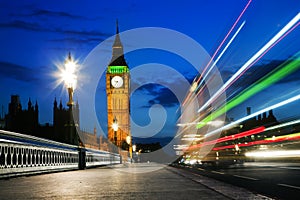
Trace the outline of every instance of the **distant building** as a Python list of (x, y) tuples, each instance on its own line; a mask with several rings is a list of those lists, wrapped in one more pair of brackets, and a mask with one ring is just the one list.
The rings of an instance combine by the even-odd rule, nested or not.
[(100, 148), (99, 143), (99, 141), (97, 137), (97, 131), (95, 127), (94, 129), (94, 133), (92, 134), (88, 132), (81, 130), (79, 134), (80, 136), (80, 138), (82, 142), (85, 146), (85, 147), (89, 148), (98, 149)]
[(20, 132), (32, 135), (35, 135), (37, 132), (39, 123), (38, 119), (39, 111), (37, 101), (33, 107), (31, 100), (29, 98), (27, 110), (25, 108), (23, 111), (20, 101), (20, 99), (19, 95), (12, 95), (11, 97), (11, 101), (9, 104), (9, 108), (8, 113), (5, 117), (5, 126), (7, 130), (16, 132)]
[[(256, 127), (263, 126), (268, 127), (274, 125), (279, 124), (279, 123), (273, 113), (273, 110), (270, 110), (267, 115), (267, 112), (265, 112), (262, 114), (260, 114), (250, 119), (245, 121), (242, 125), (243, 125), (242, 130), (243, 131), (249, 130)], [(251, 107), (247, 107), (247, 116), (251, 115)]]
[(68, 108), (64, 108), (61, 101), (58, 107), (56, 97), (54, 101), (53, 114), (53, 120), (54, 138), (59, 141), (72, 144), (78, 144), (79, 142), (78, 134), (76, 134), (78, 129), (79, 130), (80, 130), (79, 125), (79, 106), (78, 102), (74, 105)]
[(4, 129), (5, 127), (5, 116), (4, 111), (4, 107), (2, 104), (2, 108), (0, 116), (0, 129)]
[(97, 131), (95, 127), (93, 134), (88, 132), (80, 130), (79, 123), (80, 125), (79, 116), (79, 106), (78, 102), (74, 105), (67, 108), (64, 107), (61, 101), (58, 105), (56, 98), (54, 99), (53, 108), (53, 124), (46, 123), (45, 125), (39, 125), (39, 108), (37, 102), (33, 105), (30, 98), (28, 102), (27, 109), (23, 109), (21, 104), (19, 95), (12, 95), (11, 100), (8, 106), (9, 107), (8, 112), (3, 118), (1, 113), (0, 120), (0, 128), (11, 131), (21, 133), (53, 140), (60, 142), (77, 145), (80, 145), (96, 149), (107, 149), (107, 145), (103, 138), (97, 137)]

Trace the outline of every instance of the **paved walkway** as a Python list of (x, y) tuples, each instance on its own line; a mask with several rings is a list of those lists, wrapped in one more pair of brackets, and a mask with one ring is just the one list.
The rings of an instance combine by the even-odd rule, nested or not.
[(239, 191), (244, 196), (239, 196), (235, 193), (236, 188), (227, 187), (227, 193), (222, 194), (222, 189), (216, 190), (208, 187), (218, 187), (218, 185), (210, 186), (204, 183), (207, 178), (196, 176), (179, 169), (168, 167), (152, 163), (146, 163), (144, 164), (128, 164), (118, 165), (111, 168), (105, 167), (83, 170), (46, 174), (34, 176), (13, 178), (6, 180), (0, 180), (0, 199), (128, 199), (196, 199), (238, 199), (260, 199), (264, 199), (251, 193), (245, 193), (244, 189)]

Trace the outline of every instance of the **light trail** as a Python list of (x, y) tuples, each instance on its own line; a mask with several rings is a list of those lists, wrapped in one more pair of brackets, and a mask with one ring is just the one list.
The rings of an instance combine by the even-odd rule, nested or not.
[(265, 139), (266, 140), (261, 140), (239, 144), (230, 145), (218, 147), (213, 148), (214, 151), (216, 151), (220, 150), (236, 148), (236, 146), (241, 147), (246, 147), (250, 146), (266, 144), (282, 142), (286, 141), (295, 140), (299, 140), (300, 138), (300, 133), (294, 133), (296, 134), (291, 134), (283, 136), (274, 137)]
[[(240, 119), (236, 121), (226, 125), (221, 128), (218, 129), (210, 132), (206, 134), (205, 133), (205, 137), (207, 137), (211, 136), (216, 133), (220, 132), (220, 131), (228, 129), (242, 122), (257, 116), (270, 110), (272, 110), (288, 104), (298, 100), (300, 99), (300, 94), (283, 101), (268, 107), (254, 113)], [(270, 128), (266, 128), (269, 130), (270, 130), (271, 126)], [(300, 120), (296, 120), (299, 121), (300, 121)]]
[[(253, 0), (249, 0), (247, 4), (246, 5), (243, 10), (238, 17), (229, 31), (218, 47), (216, 51), (214, 53), (210, 60), (204, 69), (202, 73), (206, 73), (205, 72), (218, 52), (231, 33), (243, 15), (249, 6), (252, 1)], [(183, 105), (184, 105), (189, 98), (192, 93), (190, 91), (186, 99), (184, 100)], [(197, 85), (201, 79), (202, 75), (201, 73), (200, 76), (196, 81)]]
[[(199, 112), (203, 111), (208, 105), (209, 105), (223, 92), (239, 77), (249, 68), (251, 64), (259, 58), (261, 58), (261, 56), (264, 52), (269, 50), (277, 40), (282, 39), (282, 36), (286, 36), (285, 32), (286, 33), (287, 32), (292, 28), (295, 29), (299, 24), (300, 23), (297, 24), (296, 23), (299, 21), (300, 17), (300, 13), (299, 13), (283, 28), (266, 44), (245, 63), (229, 80), (212, 96), (198, 111)], [(297, 25), (294, 28), (292, 27), (296, 24)]]
[(265, 131), (273, 130), (279, 128), (281, 128), (287, 126), (296, 124), (300, 123), (300, 120), (295, 120), (293, 121), (281, 124), (267, 128), (266, 129)]
[[(300, 24), (300, 22), (299, 22), (288, 31), (283, 35), (274, 43), (265, 51), (252, 63), (249, 65), (245, 71), (251, 67), (255, 64), (272, 48), (283, 39), (291, 32)], [(230, 83), (224, 90), (224, 91), (233, 84), (236, 80), (242, 76), (244, 72), (242, 73), (241, 73), (237, 76), (235, 80)], [(198, 93), (201, 93), (203, 89), (203, 88), (197, 92), (197, 95), (201, 95)], [(215, 99), (219, 97), (221, 93), (215, 98)]]
[[(281, 124), (266, 128), (264, 127), (258, 127), (258, 128), (247, 131), (233, 135), (229, 136), (227, 136), (214, 140), (206, 142), (204, 142), (201, 144), (194, 145), (187, 148), (185, 149), (187, 150), (191, 150), (205, 146), (222, 142), (233, 140), (248, 136), (260, 133), (265, 132), (279, 128), (281, 128), (292, 125), (300, 123), (300, 120), (295, 120), (293, 121)], [(300, 138), (300, 133), (292, 133), (294, 134), (283, 135), (285, 136), (280, 136), (268, 138), (264, 139), (267, 140), (273, 140), (271, 141), (278, 140), (276, 141), (282, 140), (280, 141), (287, 140), (296, 139)], [(234, 146), (230, 146), (231, 148), (235, 148)]]
[(250, 157), (266, 158), (283, 157), (292, 157), (296, 156), (299, 157), (300, 155), (300, 150), (282, 150), (280, 151), (257, 151), (249, 152), (245, 153), (245, 156)]
[[(246, 21), (243, 21), (243, 23), (241, 25), (230, 40), (224, 48), (218, 57), (210, 68), (207, 72), (203, 78), (200, 83), (195, 90), (196, 91), (197, 91), (209, 74), (213, 68), (214, 67), (215, 67), (218, 62), (223, 55), (226, 51), (235, 38), (243, 27), (245, 25)], [(198, 93), (200, 93), (199, 91)]]
[[(292, 97), (289, 99), (283, 101), (271, 106), (256, 112), (239, 119), (236, 121), (226, 125), (221, 128), (215, 130), (208, 133), (204, 135), (204, 137), (208, 137), (212, 135), (220, 132), (224, 130), (232, 128), (232, 127), (237, 125), (242, 122), (257, 116), (265, 112), (267, 112), (270, 110), (275, 109), (293, 102), (298, 100), (300, 99), (300, 95), (295, 95), (297, 96)], [(266, 131), (273, 130), (273, 129), (280, 128), (286, 126), (295, 124), (300, 123), (300, 120), (296, 120), (282, 124), (266, 128), (265, 132)], [(189, 128), (189, 126), (196, 125), (197, 123), (195, 122), (201, 118), (198, 117), (197, 119), (192, 122), (189, 123), (177, 124), (177, 126), (182, 127), (184, 127), (184, 129), (180, 131), (178, 135), (182, 134), (185, 130)]]
[(264, 139), (266, 140), (277, 141), (286, 140), (293, 139), (297, 138), (296, 139), (300, 138), (300, 133), (295, 133), (291, 134), (279, 136), (276, 136), (268, 138)]
[(223, 114), (228, 110), (229, 110), (243, 102), (257, 93), (268, 87), (281, 79), (297, 70), (300, 66), (299, 51), (296, 55), (296, 60), (291, 61), (287, 61), (282, 64), (266, 76), (262, 78), (251, 86), (244, 90), (239, 94), (217, 110), (206, 117), (199, 123), (196, 126), (198, 129), (206, 125), (209, 121), (213, 120)]
[(194, 145), (187, 148), (186, 150), (191, 150), (195, 149), (209, 145), (213, 145), (219, 143), (227, 141), (235, 140), (243, 137), (250, 136), (256, 134), (261, 133), (265, 131), (265, 127), (261, 126), (263, 127), (260, 127), (243, 132), (236, 134), (228, 136), (227, 136), (217, 139), (210, 141), (204, 142), (201, 144)]
[[(299, 21), (295, 26), (294, 26), (287, 32), (282, 36), (273, 44), (261, 55), (260, 55), (258, 59), (249, 66), (250, 68), (253, 65), (262, 57), (274, 46), (279, 42), (287, 35), (297, 27), (300, 23)], [(192, 122), (194, 123), (201, 118), (199, 117), (194, 121)], [(237, 77), (239, 78), (242, 74), (241, 74)], [(199, 94), (201, 91), (201, 90), (197, 93)], [(216, 131), (218, 130), (214, 131), (214, 132), (218, 132)], [(204, 124), (205, 126), (205, 123), (201, 123)], [(229, 84), (228, 88), (230, 86)], [(196, 97), (195, 95), (194, 99)]]

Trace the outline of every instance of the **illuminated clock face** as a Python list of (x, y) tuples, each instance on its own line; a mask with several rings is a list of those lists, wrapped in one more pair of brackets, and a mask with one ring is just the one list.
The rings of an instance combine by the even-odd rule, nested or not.
[(119, 76), (115, 76), (111, 79), (111, 83), (114, 88), (119, 88), (123, 86), (123, 78)]

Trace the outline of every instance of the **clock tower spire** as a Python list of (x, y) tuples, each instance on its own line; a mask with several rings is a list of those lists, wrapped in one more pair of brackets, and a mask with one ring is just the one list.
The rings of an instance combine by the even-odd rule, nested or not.
[(119, 33), (118, 19), (116, 22), (116, 32), (115, 39), (113, 45), (112, 58), (109, 65), (112, 66), (127, 66), (127, 64), (124, 57), (123, 45), (122, 45)]
[(130, 78), (129, 69), (124, 56), (123, 46), (120, 38), (119, 31), (118, 21), (116, 21), (116, 33), (114, 42), (112, 48), (112, 58), (107, 68), (106, 73), (106, 91), (107, 97), (108, 131), (108, 139), (117, 146), (125, 149), (126, 145), (126, 137), (131, 136), (130, 131)]

